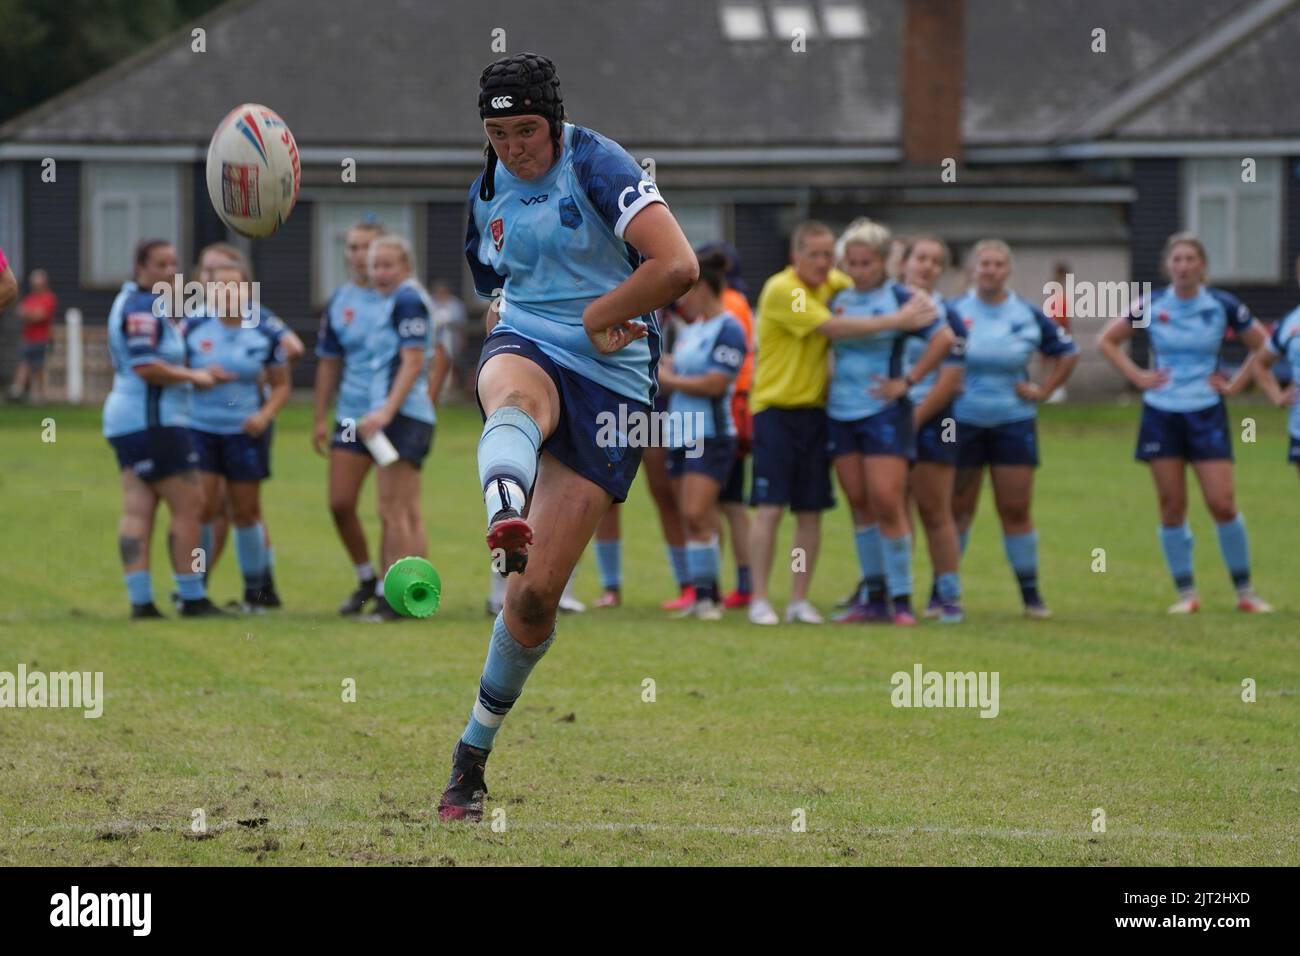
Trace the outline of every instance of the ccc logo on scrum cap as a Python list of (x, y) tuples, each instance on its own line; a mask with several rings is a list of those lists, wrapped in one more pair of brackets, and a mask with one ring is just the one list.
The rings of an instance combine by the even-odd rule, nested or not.
[(496, 96), (491, 101), (491, 107), (495, 109), (508, 108), (513, 106), (512, 96)]

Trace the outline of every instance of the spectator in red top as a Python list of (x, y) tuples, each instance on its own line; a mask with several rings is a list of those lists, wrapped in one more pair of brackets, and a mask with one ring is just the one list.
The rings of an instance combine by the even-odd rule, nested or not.
[(30, 387), (30, 399), (34, 402), (43, 402), (45, 389), (45, 358), (49, 347), (52, 325), (58, 302), (50, 288), (47, 274), (42, 269), (35, 269), (29, 275), (28, 292), (19, 305), (18, 314), (23, 323), (21, 360), (9, 392), (10, 401), (19, 400)]
[(11, 271), (2, 248), (0, 248), (0, 312), (4, 311), (17, 297), (19, 289), (16, 280)]
[[(1054, 266), (1054, 281), (1058, 283), (1063, 292), (1053, 296), (1046, 304), (1045, 313), (1067, 332), (1071, 330), (1071, 303), (1067, 301), (1065, 291), (1071, 269), (1068, 263), (1059, 260)], [(1065, 402), (1067, 396), (1066, 389), (1063, 384), (1048, 397), (1047, 402), (1053, 404)]]

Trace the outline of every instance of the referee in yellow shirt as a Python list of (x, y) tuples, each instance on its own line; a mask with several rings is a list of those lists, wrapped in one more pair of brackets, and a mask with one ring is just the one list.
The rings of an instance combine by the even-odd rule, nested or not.
[(756, 508), (751, 540), (754, 588), (748, 619), (755, 624), (774, 625), (780, 622), (769, 601), (769, 584), (777, 529), (787, 506), (796, 514), (791, 596), (785, 615), (786, 622), (821, 623), (823, 619), (807, 598), (820, 544), (821, 512), (834, 506), (830, 474), (825, 407), (829, 376), (828, 353), (830, 338), (863, 336), (875, 331), (873, 317), (833, 316), (827, 305), (835, 294), (853, 285), (847, 275), (833, 268), (835, 236), (825, 224), (808, 220), (796, 227), (791, 238), (791, 266), (767, 279), (758, 299), (756, 314), (756, 358), (751, 403), (753, 414), (753, 479), (750, 504)]

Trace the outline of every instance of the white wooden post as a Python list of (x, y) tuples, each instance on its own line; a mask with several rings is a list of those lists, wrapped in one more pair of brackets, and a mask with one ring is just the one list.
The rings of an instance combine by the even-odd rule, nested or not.
[(67, 402), (78, 405), (82, 400), (84, 392), (84, 379), (82, 315), (78, 308), (69, 308), (65, 314), (66, 338), (67, 354), (66, 358)]

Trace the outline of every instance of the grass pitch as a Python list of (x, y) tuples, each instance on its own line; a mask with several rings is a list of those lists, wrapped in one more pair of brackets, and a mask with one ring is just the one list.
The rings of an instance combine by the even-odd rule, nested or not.
[[(1042, 541), (1042, 585), (1055, 619), (1025, 622), (986, 488), (963, 571), (968, 621), (957, 627), (750, 627), (736, 611), (719, 625), (666, 620), (656, 606), (673, 588), (648, 494), (639, 480), (623, 516), (626, 606), (562, 619), (558, 639), (503, 728), (488, 771), (490, 817), (480, 826), (438, 826), (432, 812), (477, 685), (490, 624), (483, 612), (488, 570), (473, 455), (480, 425), (472, 409), (445, 409), (423, 483), (432, 558), (444, 581), (442, 610), (431, 620), (384, 626), (343, 621), (333, 611), (354, 583), (325, 508), (325, 463), (309, 450), (309, 409), (295, 404), (281, 415), (264, 507), (276, 551), (283, 612), (221, 621), (130, 623), (115, 552), (119, 481), (95, 409), (0, 409), (0, 671), (103, 671), (106, 701), (99, 720), (75, 710), (0, 710), (0, 864), (1299, 864), (1300, 595), (1295, 585), (1300, 498), (1295, 469), (1285, 465), (1283, 415), (1239, 402), (1232, 412), (1258, 420), (1258, 442), (1238, 445), (1238, 497), (1249, 526), (1258, 589), (1280, 609), (1270, 618), (1237, 614), (1210, 520), (1195, 498), (1196, 567), (1205, 610), (1184, 621), (1163, 614), (1173, 597), (1159, 551), (1151, 479), (1131, 458), (1138, 408), (1044, 408), (1035, 514)], [(926, 670), (999, 672), (1000, 714), (988, 720), (969, 709), (895, 709), (889, 677), (920, 662)], [(857, 578), (848, 517), (843, 507), (828, 515), (813, 598), (825, 611)], [(218, 603), (241, 593), (232, 545), (210, 588)], [(166, 607), (165, 511), (152, 550), (156, 598)], [(581, 597), (599, 593), (593, 555), (578, 580)], [(918, 591), (930, 584), (923, 547), (917, 550)], [(375, 529), (372, 482), (365, 494), (368, 528)], [(1243, 679), (1256, 681), (1256, 702), (1242, 702)], [(777, 571), (775, 596), (782, 605), (789, 574)], [(55, 442), (41, 441), (45, 417), (55, 419)], [(345, 679), (355, 680), (356, 702), (342, 700)], [(1106, 571), (1094, 572), (1095, 548), (1105, 549)]]

